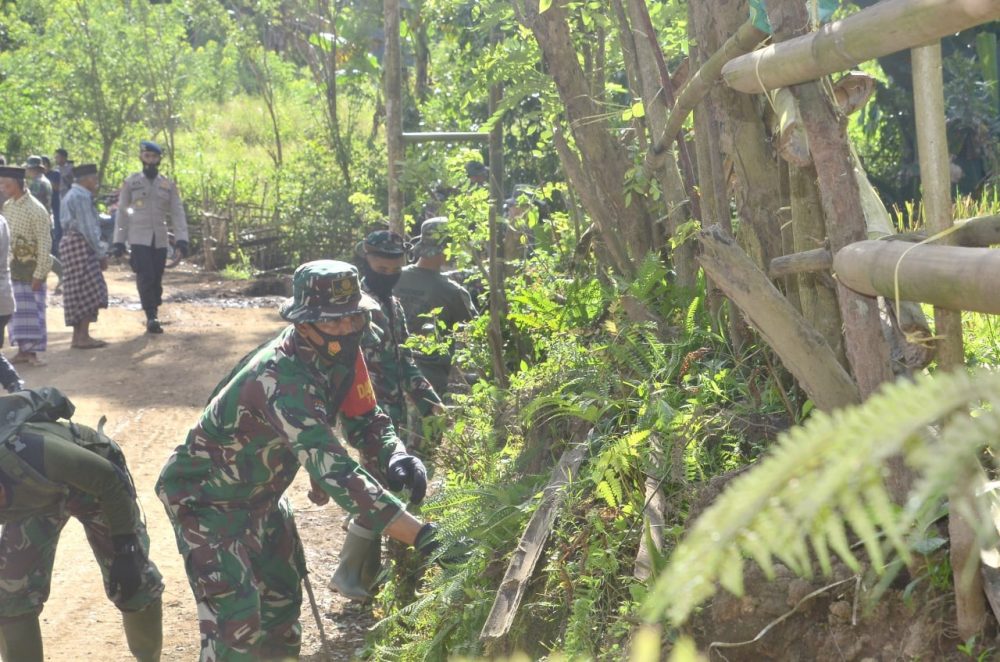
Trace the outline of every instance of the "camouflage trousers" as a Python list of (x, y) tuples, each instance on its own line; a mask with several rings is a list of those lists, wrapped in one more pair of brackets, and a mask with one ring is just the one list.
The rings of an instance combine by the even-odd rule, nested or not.
[[(274, 508), (262, 513), (250, 513), (203, 509), (192, 519), (190, 511), (180, 515), (177, 507), (168, 504), (167, 509), (174, 526), (179, 548), (185, 557), (185, 569), (196, 600), (201, 634), (201, 662), (232, 662), (298, 659), (302, 631), (299, 617), (302, 600), (301, 579), (305, 572), (304, 553), (296, 530), (290, 503), (283, 497)], [(212, 531), (229, 528), (235, 517), (248, 523), (242, 536), (211, 539)], [(203, 541), (200, 545), (191, 546), (192, 539)]]
[[(101, 571), (107, 596), (123, 612), (141, 611), (160, 597), (164, 588), (161, 575), (152, 561), (147, 560), (139, 591), (127, 601), (123, 601), (109, 591), (109, 574), (113, 556), (111, 534), (95, 497), (73, 490), (65, 500), (60, 512), (46, 515), (34, 515), (19, 521), (5, 524), (0, 535), (0, 623), (7, 623), (39, 614), (49, 596), (54, 559), (61, 531), (71, 515), (80, 521)], [(140, 542), (148, 556), (149, 540), (145, 527), (140, 523), (138, 534)]]

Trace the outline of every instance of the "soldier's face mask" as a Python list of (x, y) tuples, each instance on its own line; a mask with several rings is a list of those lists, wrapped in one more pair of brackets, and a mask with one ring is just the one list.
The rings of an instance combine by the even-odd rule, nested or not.
[(363, 276), (368, 287), (382, 299), (388, 299), (400, 277), (404, 260), (403, 256), (393, 257), (373, 255), (367, 255), (365, 261), (362, 265)]
[(336, 361), (349, 362), (355, 360), (360, 342), (361, 336), (368, 323), (368, 313), (356, 313), (333, 321), (302, 324), (298, 326), (300, 332), (311, 345), (325, 356)]

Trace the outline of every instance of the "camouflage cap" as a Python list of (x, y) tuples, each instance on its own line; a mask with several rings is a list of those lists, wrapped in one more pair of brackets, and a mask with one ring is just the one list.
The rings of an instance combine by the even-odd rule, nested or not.
[(442, 254), (450, 239), (448, 235), (448, 217), (436, 217), (424, 221), (421, 226), (421, 234), (413, 244), (413, 252), (418, 257), (431, 257)]
[(42, 158), (37, 155), (32, 155), (27, 158), (25, 162), (22, 166), (27, 169), (42, 169), (43, 165)]
[(379, 309), (379, 303), (361, 291), (358, 273), (355, 267), (349, 263), (333, 260), (317, 260), (300, 265), (294, 273), (292, 285), (293, 297), (285, 302), (279, 310), (282, 317), (292, 323), (329, 321), (357, 313), (370, 311)]
[(363, 241), (363, 250), (364, 254), (378, 255), (390, 257), (402, 257), (411, 247), (400, 234), (387, 230), (378, 230), (368, 234)]

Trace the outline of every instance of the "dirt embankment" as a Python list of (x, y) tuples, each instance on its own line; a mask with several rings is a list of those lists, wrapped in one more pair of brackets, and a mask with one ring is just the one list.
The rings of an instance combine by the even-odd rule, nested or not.
[[(214, 386), (244, 354), (284, 326), (276, 311), (280, 291), (251, 292), (272, 295), (255, 301), (241, 295), (245, 287), (187, 270), (182, 266), (165, 277), (165, 304), (160, 313), (166, 332), (163, 336), (146, 335), (131, 272), (118, 266), (106, 273), (113, 305), (92, 328), (93, 335), (111, 343), (105, 349), (71, 350), (69, 329), (64, 325), (60, 297), (50, 295), (48, 364), (44, 367), (25, 367), (20, 371), (29, 386), (53, 385), (65, 391), (77, 405), (76, 421), (94, 426), (102, 414), (108, 417), (107, 431), (122, 445), (133, 473), (151, 537), (151, 555), (164, 576), (164, 661), (190, 661), (198, 659), (199, 641), (195, 606), (166, 515), (152, 489), (162, 464), (196, 419)], [(42, 615), (42, 628), (47, 661), (86, 660), (117, 661), (130, 659), (120, 624), (119, 613), (105, 597), (97, 567), (78, 522), (71, 520), (62, 534), (55, 565), (51, 596)], [(347, 660), (360, 643), (371, 617), (325, 589), (342, 541), (340, 522), (344, 514), (336, 507), (317, 508), (304, 497), (309, 486), (301, 474), (290, 492), (327, 635), (333, 646), (321, 651), (318, 631), (307, 601), (303, 606), (304, 645), (303, 660)]]

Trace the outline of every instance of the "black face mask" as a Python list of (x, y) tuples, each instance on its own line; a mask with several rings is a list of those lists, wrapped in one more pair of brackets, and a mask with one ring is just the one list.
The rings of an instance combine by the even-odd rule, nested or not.
[(312, 331), (322, 339), (322, 344), (318, 345), (307, 338), (311, 345), (324, 357), (335, 362), (347, 364), (353, 363), (356, 359), (363, 331), (342, 335), (334, 335), (323, 332), (313, 324)]
[(143, 163), (143, 173), (147, 178), (151, 179), (155, 179), (158, 174), (158, 164), (147, 164)]
[(384, 274), (374, 271), (366, 261), (363, 265), (364, 279), (368, 287), (381, 299), (388, 299), (391, 295), (393, 289), (400, 277), (401, 273), (389, 274)]

